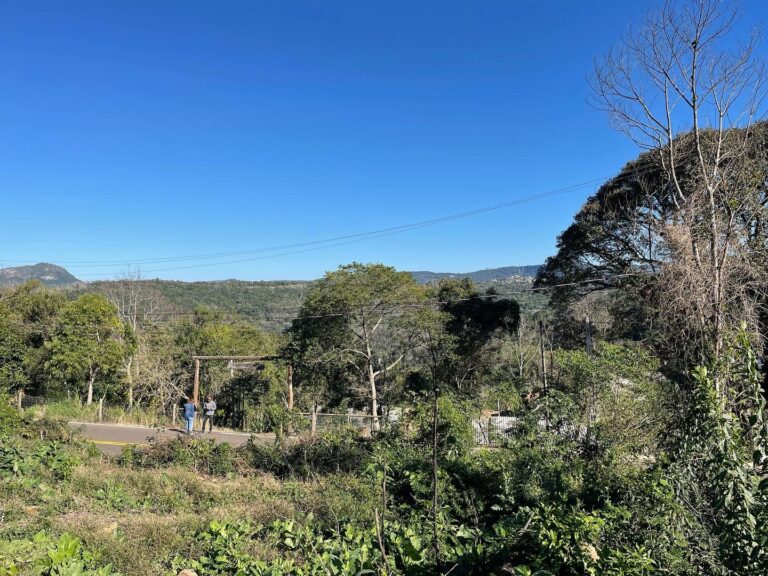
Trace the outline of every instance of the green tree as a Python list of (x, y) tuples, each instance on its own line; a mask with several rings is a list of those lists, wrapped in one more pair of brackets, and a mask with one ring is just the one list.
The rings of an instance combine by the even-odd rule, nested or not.
[(445, 332), (452, 337), (453, 353), (445, 356), (448, 361), (447, 370), (444, 378), (451, 381), (458, 391), (471, 391), (478, 382), (478, 376), (496, 360), (488, 357), (488, 345), (498, 336), (511, 336), (516, 333), (520, 323), (520, 308), (517, 302), (511, 299), (499, 297), (493, 289), (489, 289), (485, 294), (480, 294), (469, 277), (461, 280), (442, 280), (438, 286), (437, 297), (446, 322)]
[[(418, 306), (426, 301), (426, 291), (416, 283), (411, 274), (380, 264), (368, 264), (352, 263), (327, 274), (312, 286), (303, 305), (298, 319), (294, 321), (292, 331), (295, 337), (312, 337), (318, 362), (332, 361), (354, 368), (364, 394), (370, 402), (370, 409), (376, 424), (379, 408), (379, 384), (383, 377), (400, 365), (407, 353), (419, 345)], [(306, 321), (311, 328), (302, 327)]]
[(0, 304), (0, 390), (13, 391), (24, 387), (28, 382), (28, 377), (24, 367), (27, 349), (20, 323), (20, 319), (6, 306)]
[(64, 380), (87, 381), (86, 404), (90, 405), (93, 400), (94, 384), (99, 380), (106, 384), (115, 379), (116, 374), (119, 370), (126, 355), (130, 354), (134, 344), (130, 329), (120, 322), (116, 308), (102, 296), (94, 294), (86, 294), (67, 304), (61, 311), (52, 339), (45, 345), (49, 354), (48, 366), (52, 373)]
[(41, 393), (45, 384), (46, 372), (44, 368), (45, 355), (44, 344), (50, 339), (57, 315), (65, 300), (61, 292), (47, 288), (35, 279), (12, 289), (0, 290), (0, 384), (10, 390), (22, 388)]

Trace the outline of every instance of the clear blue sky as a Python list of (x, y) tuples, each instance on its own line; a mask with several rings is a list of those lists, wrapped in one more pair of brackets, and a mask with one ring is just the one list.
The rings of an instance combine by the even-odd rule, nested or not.
[[(117, 275), (126, 265), (76, 265), (77, 261), (126, 261), (240, 251), (305, 242), (395, 226), (510, 201), (614, 173), (638, 151), (585, 102), (592, 58), (605, 52), (655, 2), (583, 1), (239, 1), (3, 1), (0, 12), (0, 266), (42, 260), (63, 264), (85, 281)], [(496, 266), (538, 263), (553, 252), (556, 238), (593, 188), (402, 233), (300, 253), (271, 252), (216, 259), (140, 264), (144, 276), (181, 279), (309, 279), (348, 261), (382, 262), (407, 270), (466, 271)], [(745, 26), (767, 19), (766, 2), (746, 2)], [(263, 259), (218, 265), (214, 262), (256, 257)]]

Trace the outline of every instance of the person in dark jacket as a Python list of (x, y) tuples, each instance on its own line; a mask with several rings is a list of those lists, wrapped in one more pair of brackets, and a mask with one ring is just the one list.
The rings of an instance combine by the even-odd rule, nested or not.
[(203, 411), (202, 432), (205, 432), (206, 423), (208, 423), (209, 429), (209, 433), (213, 432), (212, 431), (212, 422), (217, 406), (216, 402), (212, 398), (210, 395), (208, 395), (203, 405)]
[(196, 406), (188, 396), (184, 405), (183, 406), (183, 415), (185, 420), (186, 426), (186, 431), (187, 435), (192, 435), (194, 427), (194, 420), (196, 412)]

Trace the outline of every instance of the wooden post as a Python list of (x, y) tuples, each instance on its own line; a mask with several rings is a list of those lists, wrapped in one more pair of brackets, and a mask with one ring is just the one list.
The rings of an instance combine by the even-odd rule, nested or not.
[(196, 406), (199, 401), (199, 388), (200, 366), (200, 359), (196, 358), (194, 360), (194, 369), (193, 392), (193, 402)]
[(588, 356), (591, 357), (593, 356), (593, 350), (592, 329), (591, 322), (589, 317), (587, 314), (585, 321), (586, 343), (586, 351)]
[(178, 407), (177, 403), (174, 403), (172, 409), (172, 423), (175, 427), (177, 420), (177, 411)]
[(317, 426), (317, 404), (313, 403), (311, 418), (311, 436), (315, 438)]
[(288, 401), (287, 399), (288, 407), (287, 405), (289, 411), (292, 411), (294, 406), (294, 401), (293, 378), (292, 380), (293, 373), (292, 366), (288, 364), (287, 373)]
[(101, 422), (103, 421), (103, 398), (99, 398), (98, 413), (98, 421)]
[(17, 396), (16, 400), (17, 408), (20, 412), (22, 410), (23, 404), (23, 397), (24, 393), (22, 389), (17, 390)]
[(289, 413), (288, 430), (289, 435), (293, 434), (293, 415), (294, 401), (293, 378), (292, 380), (293, 373), (292, 366), (289, 364), (287, 368), (287, 409)]

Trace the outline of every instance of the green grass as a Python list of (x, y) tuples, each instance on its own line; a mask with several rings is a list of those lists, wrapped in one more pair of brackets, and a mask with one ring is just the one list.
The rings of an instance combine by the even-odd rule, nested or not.
[[(195, 537), (213, 521), (225, 523), (247, 519), (252, 526), (269, 525), (279, 520), (302, 520), (311, 514), (330, 529), (338, 518), (357, 519), (365, 523), (372, 514), (366, 480), (344, 475), (301, 481), (296, 480), (278, 481), (270, 475), (256, 472), (211, 476), (182, 465), (173, 464), (151, 469), (126, 467), (93, 451), (91, 445), (76, 439), (52, 444), (53, 458), (68, 462), (68, 473), (61, 475), (49, 461), (39, 460), (40, 442), (33, 438), (8, 438), (0, 442), (5, 450), (13, 446), (24, 461), (18, 474), (5, 464), (0, 453), (0, 575), (16, 574), (9, 566), (21, 567), (21, 574), (37, 574), (48, 553), (57, 549), (59, 538), (75, 541), (82, 547), (61, 562), (77, 562), (85, 554), (85, 565), (106, 566), (127, 576), (167, 574), (173, 558), (196, 558), (200, 551)], [(262, 550), (259, 555), (268, 557), (268, 551)]]

